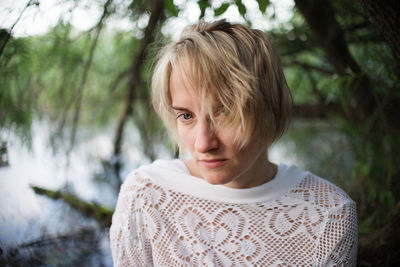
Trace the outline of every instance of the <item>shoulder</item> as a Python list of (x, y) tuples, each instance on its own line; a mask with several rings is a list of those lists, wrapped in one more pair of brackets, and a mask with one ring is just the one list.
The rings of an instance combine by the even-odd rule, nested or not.
[(174, 158), (173, 160), (156, 160), (150, 164), (144, 165), (130, 172), (127, 176), (121, 187), (119, 195), (120, 197), (126, 195), (134, 199), (148, 195), (160, 194), (168, 188), (168, 185), (172, 183), (171, 180), (175, 176), (185, 172), (185, 166), (183, 162)]
[(148, 183), (153, 183), (159, 180), (164, 177), (168, 177), (171, 172), (177, 173), (181, 172), (181, 173), (185, 172), (185, 167), (183, 162), (177, 159), (172, 159), (170, 160), (157, 160), (149, 164), (144, 165), (138, 168), (131, 171), (127, 176), (125, 180), (122, 185), (121, 190), (130, 190), (145, 186)]
[(136, 192), (140, 189), (146, 187), (147, 182), (148, 183), (152, 183), (150, 178), (143, 175), (139, 170), (140, 169), (135, 169), (128, 174), (121, 186), (120, 191), (120, 195), (123, 194), (129, 193)]
[[(126, 177), (120, 188), (113, 221), (127, 221), (127, 218), (134, 214), (138, 215), (152, 204), (161, 204), (166, 198), (166, 194), (167, 190), (157, 182), (157, 174), (162, 173), (162, 169), (159, 165), (160, 162), (156, 161), (150, 164), (142, 166), (130, 172)], [(162, 161), (162, 164), (166, 164), (167, 162)]]
[(308, 172), (300, 182), (286, 194), (288, 197), (303, 201), (315, 206), (325, 209), (333, 210), (332, 209), (354, 206), (355, 208), (355, 203), (342, 189), (330, 182), (312, 173)]

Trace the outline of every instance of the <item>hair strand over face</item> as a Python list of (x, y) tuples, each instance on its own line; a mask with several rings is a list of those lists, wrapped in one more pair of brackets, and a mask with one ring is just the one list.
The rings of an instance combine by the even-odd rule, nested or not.
[(200, 20), (197, 24), (186, 27), (178, 41), (168, 44), (160, 51), (158, 61), (153, 72), (152, 85), (152, 99), (154, 108), (179, 146), (182, 147), (177, 135), (176, 120), (172, 106), (172, 101), (170, 93), (170, 76), (173, 71), (177, 71), (181, 75), (185, 75), (191, 86), (202, 98), (202, 107), (207, 110), (211, 121), (215, 122), (214, 117), (216, 107), (224, 113), (223, 123), (226, 129), (236, 133), (235, 140), (239, 146), (245, 146), (252, 138), (256, 138), (265, 145), (269, 145), (283, 134), (289, 124), (292, 102), (291, 95), (284, 76), (279, 56), (266, 34), (259, 30), (254, 30), (240, 24), (232, 24), (223, 20), (210, 23)]

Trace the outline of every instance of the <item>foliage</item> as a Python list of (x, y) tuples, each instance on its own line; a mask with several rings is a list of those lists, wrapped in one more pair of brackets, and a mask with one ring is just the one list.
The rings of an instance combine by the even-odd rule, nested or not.
[[(343, 42), (349, 53), (342, 54), (345, 67), (339, 69), (321, 40), (316, 30), (301, 9), (298, 0), (290, 22), (268, 30), (269, 34), (281, 53), (286, 76), (293, 93), (295, 110), (293, 126), (285, 141), (294, 143), (299, 157), (303, 159), (306, 168), (330, 179), (348, 192), (358, 205), (360, 233), (367, 234), (388, 222), (395, 206), (400, 200), (400, 147), (397, 105), (400, 101), (399, 79), (400, 67), (391, 49), (357, 2), (341, 0), (330, 1), (332, 17), (338, 25), (328, 25), (324, 31), (327, 39), (333, 33), (343, 33)], [(78, 89), (87, 67), (85, 63), (95, 36), (94, 29), (84, 32), (78, 32), (67, 22), (61, 21), (45, 35), (22, 38), (10, 38), (0, 58), (0, 129), (16, 131), (23, 138), (29, 137), (29, 130), (33, 118), (50, 120), (55, 125), (53, 143), (56, 148), (66, 148), (67, 130), (71, 129), (77, 109), (81, 109), (80, 129), (113, 125), (119, 118), (121, 127), (116, 130), (116, 136), (123, 136), (124, 121), (128, 120), (138, 128), (144, 153), (152, 160), (157, 156), (157, 148), (168, 143), (164, 129), (149, 106), (149, 83), (155, 46), (147, 47), (145, 61), (137, 57), (146, 41), (152, 38), (161, 43), (170, 37), (163, 34), (161, 26), (181, 14), (182, 7), (171, 0), (159, 1), (131, 1), (125, 14), (135, 25), (131, 31), (102, 31), (95, 48), (93, 59), (82, 95)], [(219, 2), (196, 0), (202, 18), (209, 11), (216, 16), (223, 16), (230, 6), (235, 6), (246, 22), (251, 23), (246, 5), (240, 0), (228, 0)], [(153, 31), (138, 27), (138, 21), (148, 17), (150, 26), (152, 3), (162, 6), (163, 10)], [(257, 0), (258, 8), (265, 16), (272, 5), (268, 0)], [(119, 160), (121, 143), (115, 142), (115, 155)], [(116, 5), (112, 5), (107, 11), (112, 15), (117, 11)], [(11, 34), (2, 29), (1, 42)], [(129, 91), (133, 92), (133, 98), (129, 103)], [(82, 97), (82, 106), (74, 105)], [(116, 167), (117, 175), (121, 169)], [(138, 65), (140, 70), (135, 72)]]
[[(328, 177), (347, 191), (358, 205), (360, 234), (366, 234), (388, 222), (393, 215), (394, 206), (400, 201), (400, 187), (398, 182), (400, 173), (400, 151), (396, 113), (386, 111), (391, 103), (400, 103), (398, 65), (393, 53), (357, 3), (344, 1), (333, 1), (335, 15), (343, 31), (352, 56), (361, 68), (359, 73), (349, 70), (345, 74), (337, 72), (306, 23), (299, 13), (295, 13), (291, 23), (292, 29), (273, 29), (271, 33), (281, 52), (287, 78), (293, 93), (295, 105), (310, 104), (323, 109), (325, 115), (295, 122), (289, 138), (295, 143), (297, 153), (301, 159), (306, 159), (305, 164), (307, 168)], [(354, 119), (354, 112), (363, 109), (356, 103), (351, 91), (362, 82), (365, 77), (368, 81), (367, 87), (362, 90), (370, 91), (374, 99), (367, 108), (366, 115), (363, 119)], [(330, 110), (329, 105), (338, 108)], [(326, 121), (326, 114), (330, 120)]]
[(34, 92), (31, 86), (32, 63), (31, 58), (30, 42), (26, 39), (16, 39), (8, 36), (8, 32), (4, 29), (0, 29), (0, 43), (5, 42), (6, 38), (10, 38), (7, 45), (0, 58), (0, 129), (5, 129), (13, 131), (21, 138), (26, 141), (29, 141), (30, 135), (30, 127), (32, 120), (31, 106), (34, 96)]

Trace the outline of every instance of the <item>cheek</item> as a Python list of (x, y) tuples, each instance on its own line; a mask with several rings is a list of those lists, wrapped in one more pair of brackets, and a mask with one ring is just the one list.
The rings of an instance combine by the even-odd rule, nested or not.
[(235, 137), (233, 132), (225, 129), (226, 128), (220, 128), (218, 131), (218, 136), (221, 141), (222, 142), (228, 146), (233, 145), (233, 140), (234, 142)]
[(219, 141), (225, 148), (225, 149), (229, 150), (234, 153), (234, 152), (238, 152), (239, 149), (237, 147), (234, 142), (235, 138), (235, 136), (233, 132), (228, 130), (226, 130), (223, 128), (219, 130), (218, 131), (218, 137)]
[(191, 150), (192, 146), (192, 145), (194, 142), (193, 135), (189, 128), (187, 127), (180, 127), (178, 124), (177, 131), (179, 140), (187, 149)]

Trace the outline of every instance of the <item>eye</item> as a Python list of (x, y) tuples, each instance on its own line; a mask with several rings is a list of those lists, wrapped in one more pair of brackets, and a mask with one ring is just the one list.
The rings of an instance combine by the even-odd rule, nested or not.
[(185, 113), (180, 116), (185, 120), (188, 120), (192, 118), (192, 115), (188, 113)]
[(219, 117), (228, 115), (226, 113), (226, 109), (222, 107), (218, 109), (215, 113), (215, 117)]
[(180, 119), (181, 119), (185, 121), (187, 121), (193, 118), (193, 115), (189, 113), (184, 113), (180, 114), (176, 117)]

